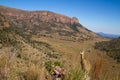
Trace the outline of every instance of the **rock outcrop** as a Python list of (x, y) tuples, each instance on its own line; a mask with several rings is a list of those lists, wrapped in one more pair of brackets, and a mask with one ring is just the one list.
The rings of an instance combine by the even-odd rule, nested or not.
[(0, 13), (0, 30), (4, 28), (9, 28), (9, 23), (6, 21), (8, 20), (4, 17), (5, 16)]

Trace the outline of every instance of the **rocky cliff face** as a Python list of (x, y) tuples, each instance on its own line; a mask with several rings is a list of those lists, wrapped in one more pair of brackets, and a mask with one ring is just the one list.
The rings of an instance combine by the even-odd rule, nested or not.
[(1, 13), (8, 16), (17, 17), (18, 19), (22, 19), (25, 18), (23, 19), (27, 18), (25, 19), (32, 18), (37, 18), (41, 19), (41, 21), (47, 22), (54, 21), (60, 23), (58, 22), (65, 23), (71, 23), (71, 24), (75, 23), (79, 23), (78, 19), (76, 17), (70, 18), (70, 17), (59, 14), (54, 13), (49, 11), (24, 11), (10, 8), (10, 9), (6, 7), (0, 6), (0, 10), (3, 11)]
[[(28, 35), (36, 35), (38, 37), (42, 36), (56, 38), (68, 40), (80, 41), (81, 40), (90, 40), (98, 37), (100, 37), (91, 31), (82, 26), (79, 22), (77, 18), (73, 17), (73, 18), (52, 12), (48, 11), (27, 11), (15, 9), (6, 7), (0, 6), (0, 11), (1, 11), (0, 13), (4, 15), (2, 16), (5, 16), (8, 21), (8, 22), (12, 28), (13, 27), (15, 30), (16, 28), (19, 32), (23, 32)], [(1, 22), (4, 23), (4, 21)]]
[[(78, 19), (74, 17), (72, 18), (62, 15), (51, 12), (47, 11), (40, 11), (36, 12), (30, 12), (32, 13), (31, 17), (36, 16), (37, 19), (37, 17), (41, 18), (42, 21), (47, 22), (54, 21), (60, 23), (60, 22), (63, 23), (69, 23), (73, 24), (74, 23), (79, 23)], [(38, 15), (39, 15), (39, 16), (38, 17)]]

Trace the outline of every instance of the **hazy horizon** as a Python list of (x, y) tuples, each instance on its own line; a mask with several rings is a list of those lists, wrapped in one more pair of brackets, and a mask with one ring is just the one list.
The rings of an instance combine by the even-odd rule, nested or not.
[(118, 0), (70, 0), (72, 1), (67, 0), (63, 0), (57, 1), (59, 0), (53, 0), (51, 1), (47, 0), (41, 1), (43, 0), (24, 0), (16, 1), (8, 0), (10, 1), (4, 0), (0, 0), (0, 5), (15, 8), (25, 10), (46, 10), (61, 14), (71, 17), (76, 17), (78, 18), (80, 23), (87, 28), (93, 31), (94, 32), (101, 32), (113, 34), (120, 34), (120, 1)]

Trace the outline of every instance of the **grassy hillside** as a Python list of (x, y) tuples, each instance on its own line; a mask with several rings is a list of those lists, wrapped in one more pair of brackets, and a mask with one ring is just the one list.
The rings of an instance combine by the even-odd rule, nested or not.
[[(20, 33), (12, 28), (12, 27), (8, 28), (5, 28), (1, 30), (0, 31), (0, 79), (5, 80), (15, 80), (13, 79), (20, 80), (35, 80), (40, 79), (42, 75), (46, 74), (44, 73), (42, 73), (41, 70), (44, 72), (45, 71), (44, 66), (44, 62), (46, 62), (48, 60), (54, 60), (59, 59), (59, 57), (58, 53), (51, 48), (47, 43), (34, 41), (30, 39), (30, 36)], [(39, 76), (40, 74), (41, 76)]]
[(108, 56), (110, 56), (111, 57), (119, 63), (120, 63), (120, 38), (116, 39), (114, 39), (110, 41), (107, 41), (96, 43), (95, 48), (98, 49), (103, 50), (101, 51), (106, 51)]
[[(22, 33), (26, 34), (35, 35), (39, 37), (41, 36), (48, 37), (57, 38), (66, 40), (77, 41), (88, 40), (92, 40), (98, 38), (100, 38), (101, 37), (97, 35), (93, 32), (89, 30), (80, 24), (77, 18), (73, 17), (74, 18), (71, 18), (67, 16), (63, 15), (48, 11), (28, 11), (15, 9), (7, 7), (1, 6), (0, 7), (0, 12), (1, 10), (0, 14), (2, 14), (5, 18), (6, 16), (6, 18), (11, 26), (15, 28), (17, 27)], [(3, 24), (3, 21), (2, 22)]]
[[(91, 80), (118, 80), (120, 79), (119, 75), (120, 65), (114, 62), (110, 57), (106, 56), (105, 52), (94, 48), (95, 43), (98, 42), (106, 40), (106, 39), (100, 37), (91, 31), (90, 31), (77, 22), (75, 18), (71, 18), (61, 15), (57, 14), (47, 11), (26, 11), (9, 8), (0, 6), (0, 11), (1, 9), (0, 16), (0, 80), (53, 80), (55, 71), (54, 70), (56, 66), (59, 66), (65, 70), (64, 79), (62, 80), (84, 80), (85, 76), (87, 76), (87, 78), (91, 78)], [(119, 43), (116, 44), (118, 45), (114, 45), (112, 50), (118, 51), (119, 47)], [(81, 52), (84, 51), (84, 59), (82, 59)], [(84, 67), (83, 68), (82, 60), (86, 63)], [(109, 48), (105, 47), (105, 50), (109, 52)], [(114, 43), (119, 41), (113, 41), (113, 45)], [(104, 48), (104, 43), (102, 43)], [(72, 19), (73, 21), (70, 20)]]
[[(104, 80), (110, 80), (112, 78), (108, 75), (110, 75), (114, 78), (116, 78), (116, 75), (118, 75), (119, 66), (116, 65), (116, 64), (104, 56), (100, 54), (102, 53), (101, 51), (94, 49), (94, 43), (97, 41), (85, 41), (79, 42), (69, 41), (57, 39), (43, 37), (39, 38), (35, 36), (28, 35), (18, 32), (20, 31), (11, 27), (9, 28), (8, 28), (0, 30), (0, 46), (1, 44), (0, 51), (0, 76), (2, 80), (11, 80), (15, 79), (22, 80), (44, 80), (44, 79), (48, 80), (52, 80), (52, 76), (51, 73), (53, 68), (52, 65), (62, 65), (62, 67), (64, 67), (66, 71), (65, 79), (63, 80), (74, 80), (72, 79), (79, 80), (83, 80), (84, 75), (85, 75), (83, 71), (81, 70), (81, 66), (80, 61), (81, 63), (80, 55), (80, 51), (84, 49), (86, 54), (85, 55), (86, 60), (90, 61), (92, 67), (90, 75), (91, 75), (94, 79), (96, 74), (100, 76), (100, 79), (104, 79), (104, 74), (108, 72), (107, 76), (107, 79)], [(103, 65), (102, 66), (102, 68), (97, 68), (100, 69), (96, 71), (99, 71), (96, 73), (95, 65), (100, 65), (95, 63), (98, 62), (99, 58), (101, 58), (101, 56), (102, 56), (102, 64), (101, 62), (99, 63)], [(108, 73), (112, 71), (114, 72), (110, 74)], [(115, 64), (115, 67), (111, 67), (114, 65)], [(111, 64), (108, 63), (111, 61)], [(114, 80), (118, 80), (120, 79), (116, 79)]]

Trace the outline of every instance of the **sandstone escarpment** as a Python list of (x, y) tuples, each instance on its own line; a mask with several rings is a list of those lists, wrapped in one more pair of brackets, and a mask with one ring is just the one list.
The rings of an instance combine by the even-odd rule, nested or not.
[[(11, 26), (15, 29), (16, 28), (19, 28), (19, 30), (17, 29), (17, 31), (21, 32), (21, 31), (28, 35), (35, 35), (39, 37), (42, 36), (46, 37), (57, 38), (67, 40), (77, 41), (86, 40), (91, 40), (95, 38), (100, 37), (91, 31), (87, 29), (81, 25), (76, 17), (71, 17), (73, 18), (64, 15), (48, 11), (28, 11), (22, 10), (11, 8), (0, 6), (0, 10), (2, 14), (6, 17), (7, 21), (9, 21), (10, 25)], [(2, 23), (3, 25), (5, 21), (2, 21)], [(7, 23), (5, 23), (6, 25), (7, 27)]]

